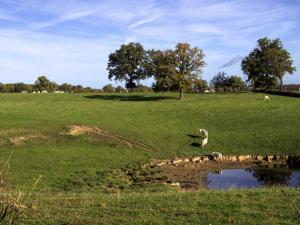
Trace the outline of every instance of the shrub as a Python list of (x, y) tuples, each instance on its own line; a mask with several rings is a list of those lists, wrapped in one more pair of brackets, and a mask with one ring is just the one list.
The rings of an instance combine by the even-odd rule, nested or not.
[(104, 92), (115, 92), (115, 88), (112, 84), (108, 84), (106, 85), (102, 88)]
[(152, 88), (139, 84), (139, 86), (138, 84), (135, 88), (131, 89), (130, 88), (130, 92), (137, 92), (150, 93), (154, 92)]

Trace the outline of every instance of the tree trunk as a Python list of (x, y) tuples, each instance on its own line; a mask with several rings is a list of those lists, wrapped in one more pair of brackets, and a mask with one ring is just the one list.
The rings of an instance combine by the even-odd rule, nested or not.
[(280, 79), (280, 92), (282, 92), (282, 89), (283, 83), (282, 79)]
[(183, 89), (180, 89), (180, 96), (179, 100), (183, 100), (184, 96), (183, 98)]

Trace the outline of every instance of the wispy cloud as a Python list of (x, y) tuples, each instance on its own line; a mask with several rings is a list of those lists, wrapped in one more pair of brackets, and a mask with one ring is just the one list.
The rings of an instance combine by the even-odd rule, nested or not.
[(121, 44), (136, 41), (140, 42), (147, 48), (174, 48), (177, 42), (188, 42), (203, 49), (206, 54), (207, 65), (204, 71), (204, 78), (208, 79), (220, 68), (224, 68), (227, 72), (241, 74), (239, 63), (242, 55), (248, 54), (255, 46), (257, 39), (266, 36), (273, 38), (281, 38), (286, 46), (293, 54), (296, 67), (300, 67), (300, 57), (297, 52), (300, 34), (300, 3), (293, 1), (280, 1), (266, 0), (262, 1), (244, 0), (223, 1), (219, 0), (168, 0), (164, 1), (152, 0), (141, 1), (137, 0), (100, 1), (96, 0), (73, 0), (69, 1), (53, 0), (49, 1), (41, 0), (0, 0), (0, 60), (0, 67), (6, 69), (1, 72), (6, 74), (7, 79), (20, 77), (21, 69), (27, 73), (26, 77), (35, 76), (40, 71), (47, 71), (58, 79), (63, 76), (71, 80), (76, 76), (63, 74), (74, 74), (84, 82), (88, 73), (98, 83), (99, 74), (103, 74), (102, 82), (106, 82), (107, 73), (106, 66), (108, 54), (118, 48)]
[(30, 25), (30, 27), (35, 29), (48, 27), (56, 25), (63, 22), (75, 20), (85, 17), (89, 16), (97, 12), (96, 10), (87, 10), (85, 11), (80, 11), (67, 13), (62, 15), (55, 19), (50, 20), (43, 22), (34, 23)]
[(142, 25), (150, 23), (156, 20), (161, 16), (158, 15), (148, 18), (137, 21), (133, 23), (127, 28), (132, 29), (133, 29), (138, 27)]
[(192, 24), (188, 26), (188, 28), (191, 32), (195, 33), (204, 34), (221, 35), (223, 35), (225, 34), (225, 30), (219, 27), (208, 23), (204, 24), (198, 23), (200, 24)]

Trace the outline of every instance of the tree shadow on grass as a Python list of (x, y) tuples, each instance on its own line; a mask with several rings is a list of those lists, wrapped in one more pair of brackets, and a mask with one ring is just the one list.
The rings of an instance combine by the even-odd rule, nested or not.
[(135, 95), (103, 95), (97, 94), (99, 95), (94, 95), (84, 96), (85, 98), (92, 99), (106, 100), (121, 101), (153, 101), (168, 100), (172, 99), (172, 100), (176, 99), (175, 97), (165, 96), (153, 96)]

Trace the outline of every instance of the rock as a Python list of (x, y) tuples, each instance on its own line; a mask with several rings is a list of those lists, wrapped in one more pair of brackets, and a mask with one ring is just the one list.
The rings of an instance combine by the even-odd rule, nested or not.
[(158, 168), (159, 167), (163, 166), (167, 164), (166, 162), (160, 162), (158, 163), (157, 164)]
[(222, 160), (223, 157), (221, 153), (217, 152), (213, 152), (209, 157), (210, 160), (213, 160), (218, 161)]
[(178, 182), (173, 182), (169, 185), (173, 186), (180, 187), (180, 183)]
[(183, 162), (187, 163), (192, 161), (191, 160), (190, 158), (186, 158), (182, 160), (184, 161)]
[(173, 160), (172, 163), (174, 164), (178, 164), (182, 162), (184, 160), (180, 159), (175, 159), (177, 160)]
[(243, 161), (252, 159), (252, 156), (250, 155), (240, 155), (242, 156), (238, 156), (238, 161)]
[(265, 158), (261, 155), (257, 155), (256, 158), (256, 160), (263, 160)]
[(223, 160), (228, 161), (238, 161), (238, 160), (237, 156), (233, 155), (226, 155), (228, 156), (223, 156)]
[(202, 156), (201, 159), (203, 162), (208, 161), (209, 161), (209, 156)]
[(263, 159), (266, 161), (271, 162), (273, 157), (272, 155), (266, 155)]
[(201, 161), (201, 157), (194, 157), (193, 159), (192, 157), (192, 162), (200, 162)]

